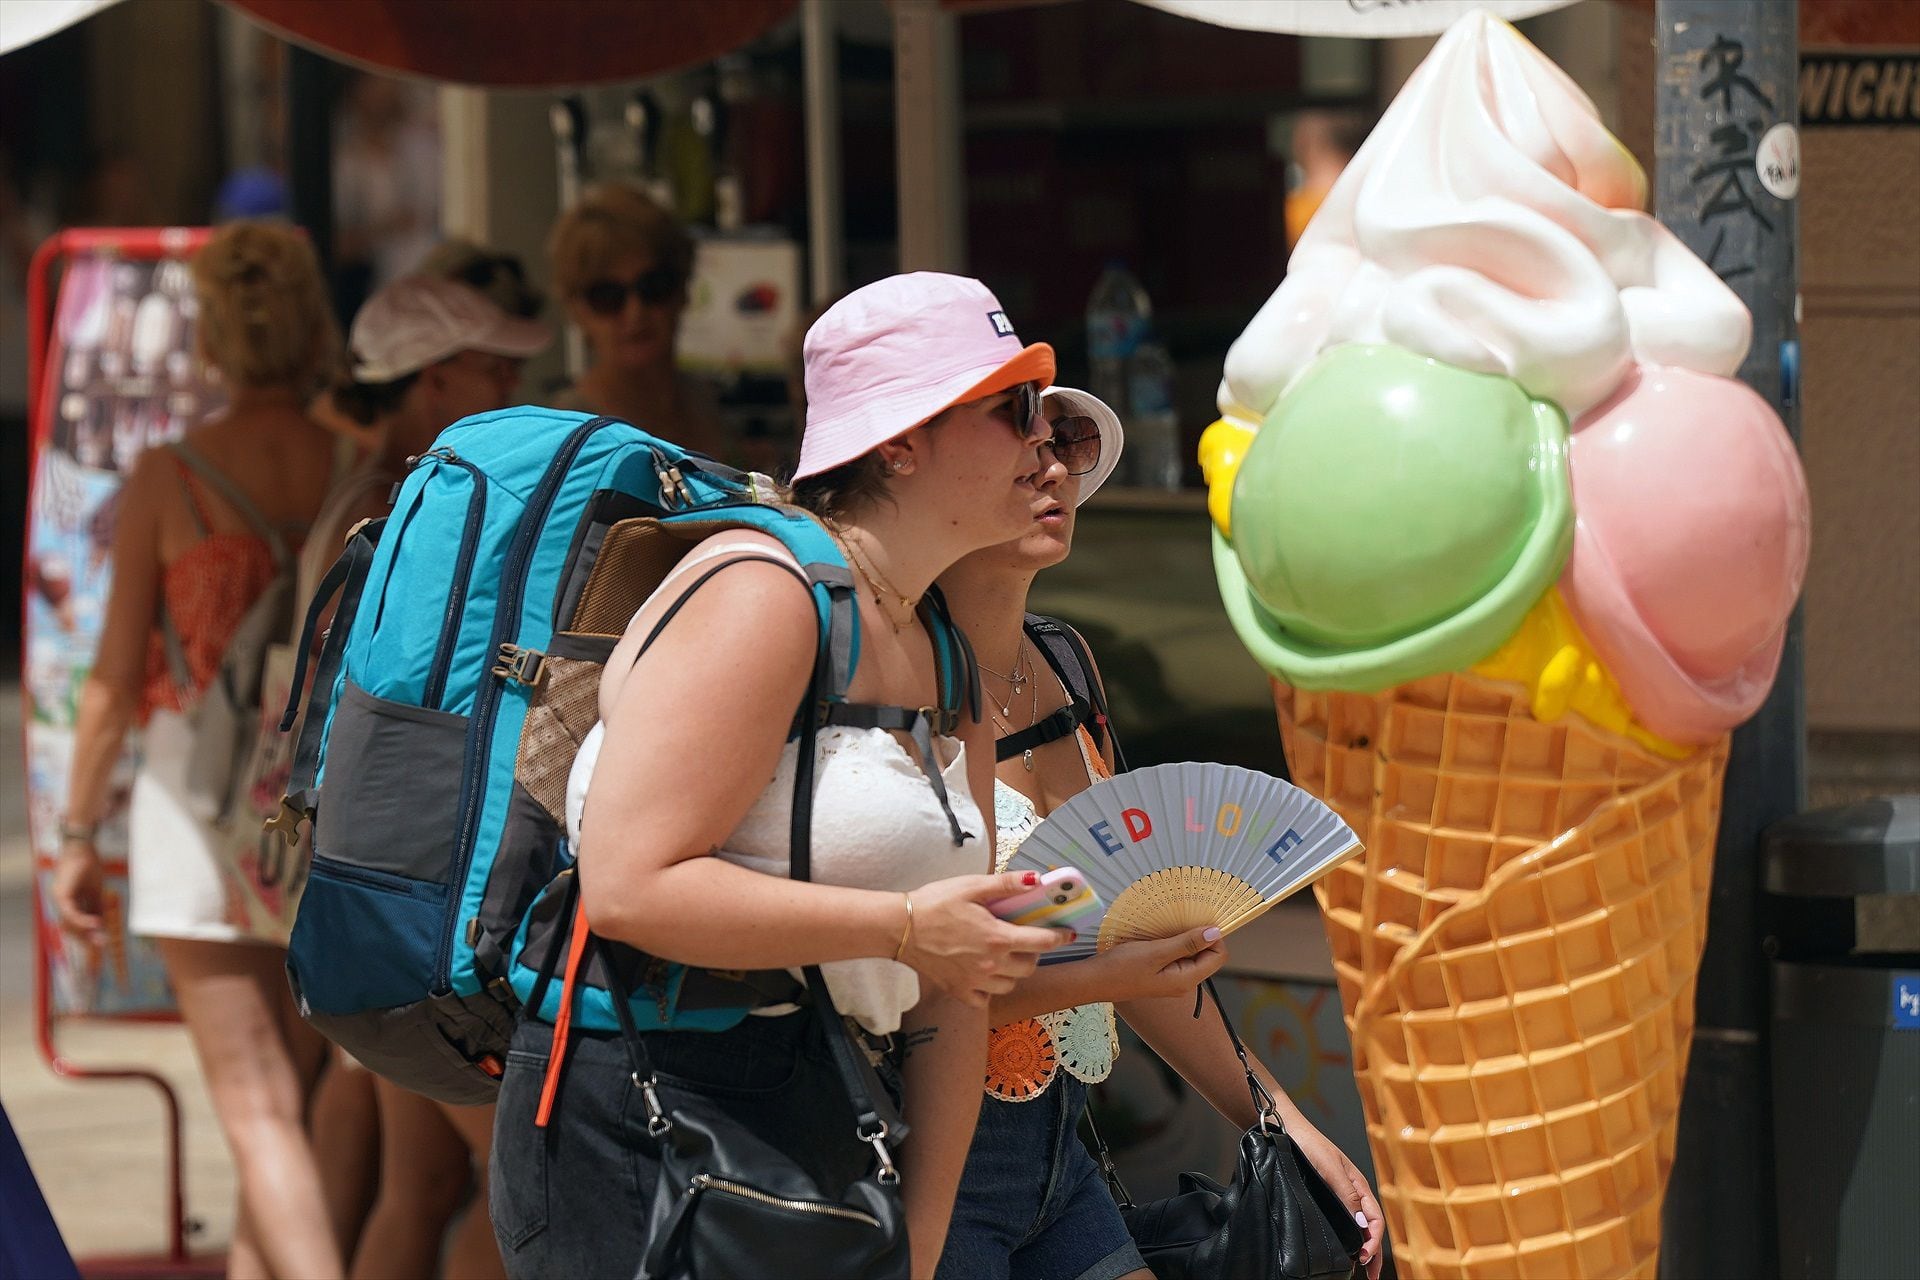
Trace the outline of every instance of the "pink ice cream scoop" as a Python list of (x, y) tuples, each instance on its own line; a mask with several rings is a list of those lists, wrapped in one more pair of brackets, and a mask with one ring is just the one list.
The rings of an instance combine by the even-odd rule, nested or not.
[(1758, 395), (1738, 381), (1675, 367), (1641, 366), (1611, 396), (1576, 422), (1570, 444), (1576, 527), (1573, 553), (1561, 582), (1563, 596), (1642, 724), (1675, 742), (1706, 742), (1748, 718), (1765, 698), (1777, 670), (1789, 616), (1802, 584), (1809, 553), (1809, 500), (1798, 454), (1778, 417)]

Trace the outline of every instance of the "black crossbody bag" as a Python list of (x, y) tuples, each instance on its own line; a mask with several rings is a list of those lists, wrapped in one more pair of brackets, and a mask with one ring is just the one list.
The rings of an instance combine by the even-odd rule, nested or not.
[(1241, 1062), (1258, 1117), (1241, 1138), (1235, 1175), (1228, 1185), (1194, 1172), (1181, 1174), (1175, 1196), (1142, 1205), (1135, 1205), (1118, 1176), (1114, 1161), (1088, 1110), (1086, 1116), (1100, 1163), (1130, 1233), (1157, 1280), (1347, 1280), (1359, 1273), (1358, 1255), (1366, 1239), (1346, 1205), (1299, 1150), (1281, 1123), (1272, 1097), (1252, 1071), (1243, 1046), (1210, 979), (1204, 983)]
[[(617, 965), (605, 964), (631, 1070), (631, 1082), (645, 1102), (647, 1128), (658, 1147), (661, 1170), (654, 1195), (646, 1248), (634, 1280), (756, 1280), (793, 1275), (798, 1264), (808, 1273), (857, 1280), (902, 1280), (911, 1270), (907, 1228), (892, 1151), (908, 1132), (865, 1056), (856, 1048), (817, 966), (804, 969), (811, 1008), (793, 1016), (814, 1016), (857, 1119), (848, 1143), (872, 1149), (872, 1168), (843, 1187), (822, 1186), (814, 1174), (730, 1115), (722, 1098), (683, 1093), (669, 1106), (663, 1101)], [(820, 703), (810, 694), (802, 711), (791, 827), (790, 876), (801, 881), (810, 879), (810, 825)]]

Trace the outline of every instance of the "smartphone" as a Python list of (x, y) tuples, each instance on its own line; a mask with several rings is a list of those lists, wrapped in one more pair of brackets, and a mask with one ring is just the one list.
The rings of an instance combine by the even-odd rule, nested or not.
[(1065, 867), (1052, 869), (1042, 875), (1037, 886), (1022, 893), (987, 904), (989, 910), (1000, 918), (1014, 924), (1071, 929), (1080, 921), (1099, 915), (1104, 909), (1101, 899), (1077, 869)]

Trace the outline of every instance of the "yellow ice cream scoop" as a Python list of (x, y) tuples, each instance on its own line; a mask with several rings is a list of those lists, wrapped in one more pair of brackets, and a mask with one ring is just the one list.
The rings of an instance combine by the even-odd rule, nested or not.
[(1553, 722), (1571, 710), (1598, 726), (1628, 737), (1654, 752), (1675, 760), (1692, 754), (1693, 748), (1678, 745), (1649, 731), (1636, 720), (1623, 694), (1580, 630), (1556, 588), (1549, 589), (1526, 615), (1518, 629), (1501, 648), (1471, 669), (1482, 677), (1519, 683), (1530, 688), (1532, 716), (1543, 723)]
[(1211, 518), (1223, 536), (1231, 537), (1230, 512), (1235, 480), (1248, 448), (1257, 433), (1257, 428), (1223, 417), (1209, 426), (1202, 435), (1199, 447), (1199, 458), (1208, 491), (1207, 505)]

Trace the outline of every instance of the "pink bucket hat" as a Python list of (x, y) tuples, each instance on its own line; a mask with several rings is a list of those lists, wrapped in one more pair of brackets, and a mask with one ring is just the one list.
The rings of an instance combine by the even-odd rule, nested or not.
[(939, 273), (921, 272), (890, 276), (854, 291), (826, 311), (809, 329), (803, 347), (808, 408), (796, 480), (836, 468), (928, 421), (945, 409), (1029, 381), (1048, 387), (1055, 374), (1054, 351), (1045, 342), (1023, 346), (994, 294), (977, 280)]

